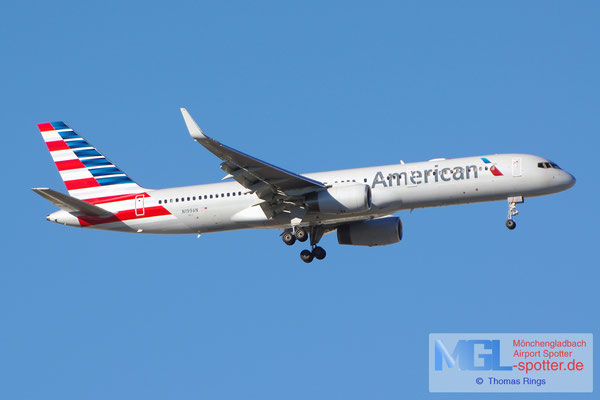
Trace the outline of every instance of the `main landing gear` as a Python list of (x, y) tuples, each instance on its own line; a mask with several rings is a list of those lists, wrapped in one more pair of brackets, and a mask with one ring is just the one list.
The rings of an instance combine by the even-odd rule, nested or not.
[(313, 262), (313, 259), (321, 260), (326, 257), (326, 251), (321, 247), (317, 245), (324, 233), (323, 227), (318, 226), (308, 227), (309, 231), (300, 227), (295, 227), (293, 231), (287, 229), (282, 235), (282, 239), (285, 244), (292, 245), (297, 241), (304, 242), (310, 237), (310, 244), (311, 248), (310, 250), (306, 249), (301, 251), (300, 256), (301, 260), (307, 263)]
[(305, 262), (305, 263), (309, 263), (313, 261), (313, 259), (321, 260), (325, 258), (326, 256), (326, 252), (323, 248), (319, 246), (312, 247), (312, 251), (307, 249), (301, 251), (300, 256), (301, 260)]
[(509, 208), (508, 211), (508, 215), (506, 223), (506, 227), (510, 230), (514, 230), (516, 227), (516, 222), (512, 218), (517, 215), (518, 211), (516, 208), (516, 204), (524, 203), (524, 200), (522, 196), (514, 196), (507, 199)]
[(285, 231), (282, 235), (282, 239), (285, 244), (289, 245), (293, 245), (296, 241), (304, 242), (308, 239), (309, 235), (305, 229), (300, 227), (295, 227), (294, 231)]

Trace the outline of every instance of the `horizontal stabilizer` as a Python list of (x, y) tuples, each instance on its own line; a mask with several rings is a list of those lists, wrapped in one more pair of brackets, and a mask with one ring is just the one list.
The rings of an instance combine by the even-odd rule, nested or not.
[(84, 201), (48, 188), (32, 188), (33, 191), (63, 210), (69, 212), (79, 212), (91, 216), (109, 216), (114, 214), (102, 208)]

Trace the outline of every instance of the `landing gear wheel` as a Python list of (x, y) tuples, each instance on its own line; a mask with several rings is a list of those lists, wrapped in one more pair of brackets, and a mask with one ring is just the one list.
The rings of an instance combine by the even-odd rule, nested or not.
[(308, 250), (304, 249), (306, 250), (302, 250), (300, 254), (300, 258), (306, 263), (311, 263), (314, 257), (312, 252)]
[(317, 259), (320, 260), (324, 259), (326, 256), (326, 251), (321, 247), (318, 246), (314, 248), (312, 252), (313, 256)]
[(513, 196), (508, 198), (508, 203), (509, 209), (506, 223), (506, 227), (510, 230), (514, 230), (516, 227), (516, 222), (512, 218), (519, 213), (515, 206), (524, 202), (523, 196)]
[(296, 240), (296, 237), (290, 232), (284, 232), (282, 236), (282, 239), (285, 244), (290, 246), (294, 244)]
[(305, 242), (308, 238), (308, 234), (306, 230), (302, 228), (298, 227), (295, 230), (295, 237), (298, 241), (303, 242)]

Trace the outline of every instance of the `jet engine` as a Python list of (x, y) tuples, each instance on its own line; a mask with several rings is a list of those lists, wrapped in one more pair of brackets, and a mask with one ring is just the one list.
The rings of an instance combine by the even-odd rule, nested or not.
[(309, 211), (319, 212), (332, 214), (351, 213), (355, 213), (369, 210), (372, 204), (371, 199), (371, 188), (367, 185), (357, 184), (349, 185), (335, 186), (328, 189), (308, 194), (306, 197), (305, 203)]
[(388, 245), (396, 243), (400, 241), (402, 237), (402, 223), (399, 217), (388, 217), (377, 219), (354, 222), (342, 225), (337, 228), (338, 244), (345, 245), (370, 246)]

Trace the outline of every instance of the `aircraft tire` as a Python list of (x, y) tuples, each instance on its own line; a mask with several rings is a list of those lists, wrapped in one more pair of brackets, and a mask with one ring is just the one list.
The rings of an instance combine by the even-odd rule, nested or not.
[(285, 244), (290, 246), (294, 244), (296, 240), (296, 237), (290, 232), (284, 232), (282, 236), (282, 239)]
[(300, 254), (300, 258), (306, 263), (308, 263), (312, 262), (314, 257), (312, 252), (308, 250), (304, 249), (306, 250), (302, 250)]
[(326, 252), (322, 247), (318, 246), (314, 248), (312, 252), (313, 255), (316, 259), (321, 260), (325, 258), (326, 256)]
[(306, 230), (298, 227), (295, 231), (295, 236), (297, 240), (301, 242), (305, 242), (308, 238), (308, 234)]
[(516, 222), (513, 220), (507, 220), (506, 223), (506, 227), (510, 230), (514, 230), (516, 227)]

